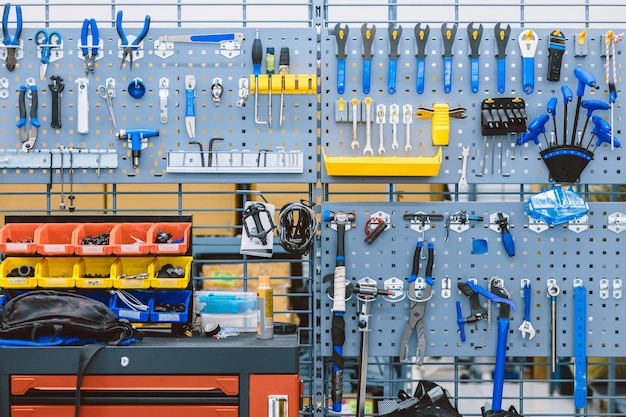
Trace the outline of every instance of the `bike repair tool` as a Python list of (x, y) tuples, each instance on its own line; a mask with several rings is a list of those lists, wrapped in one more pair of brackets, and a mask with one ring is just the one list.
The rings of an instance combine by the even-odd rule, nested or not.
[(389, 226), (390, 221), (390, 217), (387, 213), (380, 211), (372, 214), (365, 224), (365, 237), (364, 242), (368, 244), (372, 244)]
[(415, 332), (417, 336), (417, 343), (415, 364), (421, 365), (424, 359), (426, 343), (425, 338), (425, 329), (423, 321), (427, 304), (432, 295), (432, 288), (434, 281), (432, 277), (432, 273), (434, 261), (434, 245), (431, 241), (427, 244), (428, 252), (428, 258), (424, 277), (418, 276), (421, 256), (421, 251), (424, 244), (424, 240), (418, 240), (414, 254), (411, 274), (408, 279), (409, 285), (407, 296), (410, 300), (409, 304), (410, 308), (409, 317), (403, 332), (400, 347), (400, 362), (405, 363), (409, 362), (409, 344), (412, 334)]
[(522, 58), (522, 89), (527, 94), (531, 94), (534, 90), (534, 80), (535, 82), (534, 68), (535, 64), (534, 59), (538, 43), (538, 35), (532, 30), (523, 30), (518, 37), (518, 42), (520, 47)]
[(482, 24), (479, 24), (476, 29), (473, 22), (468, 25), (467, 30), (470, 47), (470, 75), (471, 91), (474, 93), (478, 93), (479, 89), (479, 67), (480, 43), (482, 38), (483, 30)]
[(529, 338), (528, 340), (532, 340), (536, 333), (535, 329), (534, 329), (530, 320), (531, 296), (532, 292), (531, 289), (530, 280), (524, 277), (521, 281), (521, 286), (523, 295), (524, 303), (524, 319), (518, 329), (521, 333), (523, 340), (528, 334)]
[(66, 207), (65, 199), (64, 194), (64, 186), (65, 188), (64, 179), (64, 149), (65, 149), (63, 145), (59, 145), (60, 167), (60, 196), (59, 209), (63, 211)]
[(557, 322), (556, 299), (560, 292), (560, 289), (555, 278), (549, 278), (547, 281), (547, 295), (550, 299), (551, 313), (550, 319), (551, 323), (551, 355), (550, 353), (551, 369), (552, 373), (556, 373), (557, 359)]
[(421, 212), (411, 213), (405, 212), (402, 219), (410, 221), (410, 228), (415, 231), (421, 234), (420, 240), (425, 241), (425, 232), (432, 227), (431, 221), (443, 221), (445, 217), (441, 214), (433, 213), (428, 214), (428, 213)]
[(263, 49), (261, 40), (259, 36), (259, 31), (257, 28), (252, 48), (252, 53), (253, 71), (255, 87), (254, 108), (254, 113), (255, 123), (262, 125), (266, 124), (268, 122), (259, 120), (258, 111), (258, 97), (259, 93), (258, 90), (259, 86), (258, 79), (259, 79), (262, 61)]
[[(483, 307), (479, 298), (479, 293), (474, 290), (468, 283), (460, 282), (460, 280), (457, 284), (458, 289), (469, 299), (471, 312), (468, 317), (463, 317), (461, 307), (461, 302), (456, 300), (457, 319), (457, 323), (459, 326), (461, 341), (465, 342), (466, 338), (464, 324), (467, 323), (476, 323), (483, 319), (488, 320), (488, 310)], [(475, 280), (470, 280), (467, 282), (471, 282), (476, 286)]]
[(197, 145), (199, 149), (200, 155), (201, 166), (204, 167), (206, 166), (204, 151), (204, 148), (202, 143), (198, 141), (189, 141), (188, 144), (191, 145)]
[(268, 47), (266, 50), (266, 73), (268, 77), (268, 127), (271, 127), (272, 123), (272, 76), (275, 71), (275, 51), (273, 47)]
[(343, 388), (343, 378), (344, 360), (342, 352), (343, 345), (345, 341), (345, 321), (344, 321), (346, 294), (346, 274), (345, 247), (344, 242), (345, 232), (351, 228), (356, 216), (355, 213), (349, 213), (341, 211), (333, 212), (326, 210), (323, 217), (325, 222), (331, 222), (330, 227), (337, 231), (337, 243), (336, 262), (333, 279), (333, 303), (332, 310), (333, 314), (331, 331), (333, 346), (333, 359), (331, 389), (332, 405), (332, 409), (337, 412), (341, 411), (342, 406)]
[(50, 82), (48, 86), (52, 97), (52, 101), (51, 128), (58, 129), (62, 127), (62, 123), (61, 110), (62, 109), (61, 102), (62, 93), (64, 89), (65, 85), (62, 78), (59, 76), (54, 75), (50, 77)]
[(589, 122), (592, 117), (594, 111), (599, 110), (609, 110), (609, 104), (599, 100), (581, 100), (581, 107), (587, 110), (587, 115), (578, 143), (578, 147), (582, 147), (583, 141), (586, 131)]
[(232, 32), (234, 33), (212, 34), (173, 35), (168, 35), (160, 36), (154, 43), (155, 55), (165, 59), (175, 54), (175, 43), (192, 43), (215, 44), (219, 44), (220, 54), (229, 59), (239, 56), (241, 52), (241, 45), (244, 39), (243, 32)]
[(195, 96), (196, 80), (194, 75), (186, 75), (185, 78), (186, 103), (185, 118), (185, 124), (187, 133), (190, 138), (195, 138), (195, 127), (196, 122), (195, 113)]
[[(38, 129), (41, 125), (37, 118), (38, 102), (38, 91), (36, 85), (21, 85), (19, 91), (19, 119), (16, 125), (19, 129), (19, 136), (22, 143), (22, 151), (27, 152), (32, 152), (38, 137)], [(29, 115), (30, 127), (27, 131), (26, 125), (27, 123), (27, 113), (26, 100), (27, 92), (30, 93), (31, 99), (31, 103)]]
[(505, 29), (501, 29), (501, 23), (497, 23), (494, 28), (494, 34), (497, 50), (496, 58), (497, 60), (497, 89), (499, 94), (503, 94), (506, 89), (506, 49), (511, 31), (511, 27), (507, 24)]
[(77, 87), (77, 132), (81, 134), (89, 134), (89, 94), (88, 89), (89, 85), (89, 81), (86, 77), (82, 77), (75, 80)]
[(128, 95), (135, 99), (140, 99), (144, 96), (146, 92), (146, 88), (144, 84), (142, 79), (138, 77), (134, 77), (129, 83), (127, 87), (127, 91)]
[[(546, 107), (548, 114), (552, 116), (552, 118), (554, 126), (553, 132), (554, 138), (554, 144), (558, 146), (558, 135), (557, 130), (556, 113), (557, 99), (556, 97), (552, 97), (548, 102), (546, 106)], [(551, 143), (552, 145), (552, 140)]]
[(584, 96), (585, 86), (588, 86), (595, 89), (599, 89), (599, 85), (598, 85), (594, 76), (590, 72), (578, 67), (574, 69), (574, 76), (578, 79), (577, 92), (576, 91), (577, 98), (577, 102), (575, 110), (574, 122), (573, 127), (571, 138), (571, 146), (575, 146), (576, 142), (578, 121), (580, 109), (582, 104), (582, 97)]
[(431, 131), (432, 144), (436, 146), (444, 146), (449, 144), (450, 134), (450, 118), (463, 119), (467, 117), (466, 109), (463, 107), (450, 108), (447, 103), (435, 103), (432, 108), (418, 107), (416, 111), (416, 115), (419, 120), (431, 118), (432, 133)]
[(467, 160), (469, 155), (470, 149), (469, 145), (468, 147), (464, 146), (463, 145), (461, 154), (462, 160), (462, 162), (461, 175), (458, 182), (458, 186), (460, 187), (464, 187), (468, 185), (467, 180)]
[(106, 80), (104, 85), (99, 85), (97, 91), (99, 96), (104, 99), (107, 104), (108, 110), (114, 129), (117, 127), (114, 112), (112, 99), (116, 96), (116, 88), (115, 79), (112, 77), (108, 77)]
[(604, 143), (609, 143), (615, 148), (620, 148), (621, 144), (619, 140), (612, 133), (611, 129), (605, 130), (601, 130), (601, 127), (595, 127), (592, 132), (593, 134), (592, 139), (597, 136), (597, 140), (595, 146), (591, 152), (595, 152), (598, 146)]
[(425, 71), (426, 47), (429, 35), (430, 29), (428, 25), (425, 25), (424, 29), (421, 28), (421, 24), (417, 23), (414, 29), (415, 36), (417, 49), (416, 57), (417, 61), (416, 88), (417, 93), (421, 95), (424, 91)]
[(338, 94), (344, 94), (345, 90), (346, 74), (346, 70), (345, 63), (347, 55), (346, 54), (346, 49), (347, 39), (349, 32), (349, 28), (346, 24), (342, 29), (340, 23), (336, 23), (334, 30), (334, 34), (336, 39), (337, 47), (337, 90)]
[(290, 55), (288, 47), (281, 47), (279, 59), (279, 74), (281, 77), (281, 92), (280, 103), (279, 122), (279, 126), (283, 127), (282, 126), (283, 122), (284, 106), (284, 98), (286, 86), (286, 75), (288, 75), (290, 70)]
[(413, 110), (411, 104), (403, 104), (403, 122), (405, 126), (405, 152), (410, 152), (412, 148), (411, 145), (411, 132), (410, 128), (412, 123), (413, 117)]
[(373, 42), (375, 37), (376, 31), (375, 25), (372, 25), (369, 29), (366, 22), (361, 26), (361, 32), (363, 47), (363, 65), (362, 78), (363, 76), (362, 84), (363, 94), (370, 94), (371, 76), (371, 65), (373, 56), (372, 51)]
[(75, 197), (73, 193), (74, 177), (74, 169), (73, 156), (74, 150), (71, 146), (68, 150), (70, 159), (68, 171), (69, 175), (70, 188), (70, 192), (68, 198), (69, 202), (68, 209), (69, 212), (74, 212), (76, 208), (74, 203)]
[(169, 80), (166, 76), (159, 79), (159, 94), (160, 122), (163, 124), (167, 123), (168, 119), (168, 107), (169, 85)]
[(573, 99), (573, 94), (571, 90), (567, 85), (561, 86), (561, 90), (563, 97), (564, 114), (563, 131), (563, 146), (567, 146), (567, 131), (568, 109), (568, 105)]
[[(123, 49), (121, 56), (121, 63), (120, 67), (122, 69), (127, 57), (129, 61), (129, 68), (132, 70), (133, 59), (139, 48), (141, 43), (147, 35), (150, 27), (150, 23), (151, 19), (149, 14), (145, 16), (144, 23), (142, 30), (134, 39), (127, 37), (122, 26), (123, 18), (123, 11), (119, 9), (116, 19), (116, 27), (120, 40), (118, 47)], [(129, 38), (133, 41), (129, 44)]]
[[(100, 41), (99, 36), (99, 32), (96, 20), (93, 18), (89, 19), (84, 19), (81, 30), (81, 43), (80, 47), (84, 61), (83, 65), (85, 69), (86, 75), (93, 74), (95, 70), (95, 62), (99, 52), (99, 47)], [(91, 36), (89, 36), (89, 32), (91, 32)]]
[(392, 127), (392, 144), (391, 146), (392, 150), (396, 150), (399, 148), (397, 136), (397, 126), (399, 122), (399, 106), (394, 103), (390, 105), (389, 117), (389, 121)]
[(501, 212), (497, 212), (490, 215), (490, 229), (491, 229), (501, 234), (501, 239), (506, 252), (511, 257), (515, 255), (515, 248), (514, 241), (511, 234), (509, 230), (509, 216)]
[(586, 352), (587, 344), (587, 329), (586, 322), (588, 318), (587, 315), (586, 289), (581, 278), (576, 278), (573, 283), (574, 289), (574, 404), (576, 408), (584, 408), (586, 404), (587, 388), (587, 356)]
[(218, 77), (214, 77), (216, 78), (213, 78), (210, 90), (213, 101), (216, 106), (218, 107), (224, 92), (224, 88), (222, 83), (222, 79)]
[(476, 215), (469, 214), (464, 210), (460, 210), (449, 215), (445, 225), (446, 232), (445, 239), (447, 243), (449, 236), (449, 231), (452, 230), (458, 233), (462, 233), (470, 228), (470, 221), (482, 222), (484, 217)]
[(385, 154), (384, 141), (384, 125), (386, 121), (386, 108), (385, 104), (378, 104), (376, 112), (376, 122), (379, 126), (379, 141), (378, 154), (381, 155)]
[(352, 136), (351, 149), (355, 149), (359, 148), (358, 133), (358, 125), (360, 110), (361, 108), (359, 100), (356, 98), (351, 98), (352, 120)]
[(360, 307), (358, 313), (358, 327), (361, 334), (358, 373), (357, 410), (356, 417), (362, 417), (365, 415), (366, 387), (367, 383), (367, 369), (369, 354), (368, 344), (369, 340), (371, 309), (371, 304), (379, 295), (392, 296), (392, 291), (376, 288), (376, 281), (368, 277), (359, 279), (354, 289), (358, 301), (360, 301)]
[(39, 49), (40, 57), (40, 80), (44, 80), (48, 65), (50, 61), (52, 50), (59, 48), (62, 42), (62, 38), (59, 32), (55, 31), (49, 32), (43, 29), (36, 32), (34, 36), (35, 42)]
[(542, 114), (533, 120), (528, 126), (527, 131), (523, 133), (522, 137), (517, 140), (517, 144), (521, 146), (528, 142), (532, 139), (541, 151), (542, 147), (538, 137), (542, 133), (547, 146), (549, 149), (550, 144), (545, 134), (546, 131), (545, 126), (550, 118), (549, 114)]
[(8, 71), (12, 72), (16, 68), (18, 55), (18, 49), (20, 49), (21, 43), (20, 38), (22, 30), (22, 11), (20, 5), (15, 5), (16, 15), (16, 28), (13, 35), (9, 35), (9, 16), (11, 7), (11, 3), (6, 3), (4, 7), (2, 24), (3, 40), (6, 50), (6, 57), (5, 64)]
[(365, 155), (373, 156), (374, 152), (371, 143), (371, 130), (372, 116), (371, 109), (373, 103), (371, 97), (366, 97), (364, 100), (365, 105), (366, 121), (365, 119), (366, 125), (366, 144), (364, 148), (363, 153)]
[(402, 32), (402, 27), (400, 24), (397, 29), (393, 27), (393, 24), (390, 24), (388, 28), (388, 34), (390, 47), (389, 56), (388, 81), (388, 94), (394, 94), (396, 91), (397, 61), (399, 57), (398, 48), (400, 43)]
[(448, 94), (451, 90), (452, 80), (452, 71), (453, 51), (452, 51), (457, 29), (457, 25), (455, 22), (450, 29), (447, 22), (442, 25), (441, 30), (443, 45), (443, 54), (444, 66), (443, 70), (444, 92)]
[(548, 65), (547, 80), (550, 81), (556, 82), (560, 81), (560, 77), (562, 62), (562, 58), (566, 48), (566, 36), (559, 30), (554, 30), (549, 34), (548, 41)]
[(141, 155), (141, 150), (146, 148), (148, 145), (148, 138), (159, 136), (159, 129), (122, 129), (115, 133), (116, 138), (123, 140), (127, 140), (128, 147), (130, 147), (132, 160), (131, 164), (133, 168), (138, 168), (139, 164), (139, 159)]

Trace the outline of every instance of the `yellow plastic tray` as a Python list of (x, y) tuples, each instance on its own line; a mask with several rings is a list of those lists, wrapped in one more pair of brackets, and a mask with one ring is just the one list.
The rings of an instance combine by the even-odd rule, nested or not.
[(35, 266), (35, 275), (37, 279), (38, 286), (42, 288), (71, 288), (75, 287), (74, 268), (75, 264), (79, 261), (78, 257), (46, 257)]
[[(156, 288), (183, 289), (187, 287), (191, 276), (192, 256), (157, 256), (149, 268), (149, 274), (152, 288)], [(181, 278), (157, 278), (156, 276), (162, 267), (168, 264), (172, 265), (174, 267), (180, 267), (184, 269), (185, 275)]]
[[(111, 272), (111, 277), (113, 280), (113, 287), (123, 289), (146, 289), (150, 287), (149, 270), (151, 264), (155, 258), (151, 256), (149, 257), (121, 257), (112, 265)], [(146, 278), (124, 278), (138, 275), (139, 274), (146, 274)]]
[[(37, 264), (44, 258), (40, 257), (7, 257), (0, 265), (1, 269), (0, 282), (0, 287), (10, 289), (31, 289), (37, 287), (37, 275), (36, 277)], [(23, 266), (32, 267), (36, 274), (32, 277), (26, 276), (27, 277), (17, 276), (18, 277), (7, 276), (15, 269)]]
[(437, 176), (441, 167), (442, 159), (442, 152), (440, 147), (435, 156), (429, 157), (422, 156), (412, 157), (398, 157), (394, 156), (384, 157), (380, 157), (362, 156), (358, 157), (340, 156), (329, 156), (322, 150), (325, 168), (328, 175), (335, 176), (407, 176), (411, 177), (418, 176)]
[(113, 264), (119, 259), (115, 257), (82, 257), (74, 267), (74, 275), (76, 282), (76, 287), (85, 289), (98, 288), (113, 288), (113, 278), (111, 274)]

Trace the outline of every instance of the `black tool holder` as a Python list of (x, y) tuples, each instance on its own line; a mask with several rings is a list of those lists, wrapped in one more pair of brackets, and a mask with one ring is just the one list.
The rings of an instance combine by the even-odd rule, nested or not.
[(482, 416), (485, 417), (522, 417), (517, 411), (513, 405), (511, 405), (508, 410), (492, 411), (494, 410), (487, 410), (486, 411), (484, 407), (481, 408)]
[(550, 174), (550, 181), (560, 183), (571, 183), (578, 182), (583, 171), (594, 156), (594, 153), (586, 149), (577, 146), (569, 145), (561, 145), (550, 147), (541, 151), (540, 154)]
[(507, 135), (511, 133), (521, 133), (525, 132), (527, 128), (526, 124), (527, 118), (525, 101), (520, 98), (487, 98), (481, 104), (481, 130), (482, 136), (498, 136)]

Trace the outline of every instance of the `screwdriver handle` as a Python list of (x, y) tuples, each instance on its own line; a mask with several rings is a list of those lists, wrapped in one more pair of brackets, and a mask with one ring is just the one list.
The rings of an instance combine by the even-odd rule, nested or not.
[(515, 247), (513, 239), (511, 233), (507, 231), (505, 233), (503, 230), (502, 237), (502, 241), (505, 249), (507, 253), (511, 257), (515, 255)]
[(417, 73), (416, 90), (418, 94), (422, 94), (424, 92), (425, 74), (425, 59), (417, 59)]
[(290, 59), (289, 48), (287, 47), (282, 47), (280, 51), (279, 62), (279, 71), (281, 74), (285, 71), (289, 72)]
[(266, 50), (266, 73), (269, 75), (273, 75), (275, 72), (275, 49), (272, 47), (268, 47)]
[(457, 321), (457, 325), (458, 323), (460, 334), (461, 340), (463, 343), (466, 339), (464, 328), (464, 325), (465, 321), (462, 314), (461, 305), (460, 301), (456, 301)]
[(257, 29), (256, 33), (252, 48), (252, 52), (253, 72), (255, 76), (259, 76), (261, 67), (263, 50), (261, 41), (259, 37), (259, 32)]

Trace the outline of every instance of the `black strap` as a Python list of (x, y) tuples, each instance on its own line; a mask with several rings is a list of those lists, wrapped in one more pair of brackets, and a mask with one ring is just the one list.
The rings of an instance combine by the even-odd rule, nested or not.
[(103, 344), (88, 344), (81, 347), (79, 356), (77, 373), (77, 377), (75, 397), (75, 417), (80, 417), (81, 392), (81, 387), (82, 383), (83, 375), (88, 365), (94, 357), (99, 351), (106, 346)]

